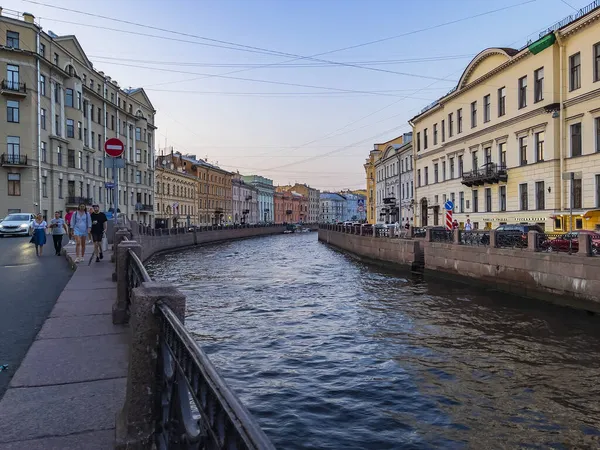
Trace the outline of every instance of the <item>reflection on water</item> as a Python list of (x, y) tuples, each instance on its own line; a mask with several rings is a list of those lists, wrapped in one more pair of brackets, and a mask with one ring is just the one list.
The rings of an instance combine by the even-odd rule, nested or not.
[(187, 326), (278, 448), (288, 449), (573, 448), (600, 448), (600, 319), (576, 311), (440, 281), (419, 282), (406, 275), (368, 266), (317, 241), (316, 233), (300, 235), (284, 235), (226, 243), (159, 256), (148, 266), (152, 278), (172, 281), (188, 296)]

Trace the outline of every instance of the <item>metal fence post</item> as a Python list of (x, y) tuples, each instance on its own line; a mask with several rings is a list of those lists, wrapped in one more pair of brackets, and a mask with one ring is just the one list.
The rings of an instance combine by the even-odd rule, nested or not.
[(457, 245), (461, 244), (460, 243), (460, 229), (456, 228), (454, 229), (453, 230), (453, 243)]
[(154, 282), (144, 282), (140, 287), (133, 289), (132, 294), (130, 327), (131, 341), (125, 401), (122, 410), (118, 413), (116, 423), (116, 449), (121, 450), (146, 449), (151, 448), (155, 429), (155, 423), (159, 415), (160, 406), (157, 401), (157, 393), (162, 389), (158, 384), (157, 372), (158, 368), (158, 347), (160, 330), (160, 323), (154, 312), (154, 306), (159, 300), (167, 305), (183, 323), (185, 312), (185, 296), (170, 284)]
[(490, 230), (490, 235), (489, 233), (490, 241), (489, 246), (492, 248), (496, 248), (496, 231), (494, 230)]
[(591, 244), (592, 244), (591, 234), (579, 233), (578, 236), (578, 255), (580, 256), (587, 257), (592, 255), (592, 248)]
[(117, 247), (116, 268), (117, 266), (117, 296), (112, 308), (112, 318), (113, 324), (125, 324), (128, 320), (128, 287), (127, 270), (129, 254), (129, 250), (133, 250), (141, 260), (141, 245), (135, 241), (122, 241)]
[(534, 230), (532, 230), (528, 232), (528, 251), (534, 251), (532, 252), (538, 251), (539, 241), (538, 236), (538, 232)]

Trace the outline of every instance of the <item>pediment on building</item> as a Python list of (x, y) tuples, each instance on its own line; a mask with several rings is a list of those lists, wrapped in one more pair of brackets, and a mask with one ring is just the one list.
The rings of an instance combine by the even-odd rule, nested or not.
[(474, 57), (464, 71), (458, 83), (458, 89), (461, 89), (476, 80), (480, 78), (502, 65), (511, 60), (511, 58), (519, 52), (518, 50), (510, 48), (489, 48), (484, 50)]

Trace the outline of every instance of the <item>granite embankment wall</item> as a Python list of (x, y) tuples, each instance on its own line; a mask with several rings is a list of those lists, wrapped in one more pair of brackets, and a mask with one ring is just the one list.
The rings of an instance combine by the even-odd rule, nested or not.
[(591, 311), (600, 312), (600, 257), (587, 256), (583, 254), (545, 253), (523, 249), (498, 248), (487, 246), (473, 246), (454, 243), (429, 242), (425, 239), (402, 239), (383, 237), (363, 236), (325, 229), (319, 229), (319, 240), (362, 257), (407, 266), (419, 267), (419, 256), (423, 256), (422, 265), (425, 275), (442, 276), (459, 281), (476, 282), (488, 287), (498, 290)]
[(142, 261), (144, 262), (157, 253), (192, 246), (253, 237), (270, 235), (284, 233), (286, 226), (270, 226), (266, 227), (259, 227), (216, 229), (200, 230), (185, 232), (181, 230), (172, 230), (170, 235), (168, 230), (163, 230), (163, 234), (156, 234), (155, 230), (149, 232), (143, 229), (141, 233), (134, 231), (133, 239), (141, 244), (142, 252)]

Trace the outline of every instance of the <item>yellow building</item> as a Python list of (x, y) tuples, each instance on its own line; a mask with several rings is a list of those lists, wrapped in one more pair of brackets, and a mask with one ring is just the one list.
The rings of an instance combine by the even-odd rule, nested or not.
[(185, 173), (180, 169), (176, 170), (173, 164), (166, 162), (163, 165), (163, 159), (159, 157), (155, 171), (156, 180), (155, 181), (156, 188), (155, 197), (155, 226), (158, 228), (167, 228), (181, 226), (199, 225), (199, 181), (195, 176)]
[[(574, 19), (568, 18), (541, 34), (540, 39), (521, 49), (489, 48), (478, 54), (464, 70), (456, 89), (426, 108), (411, 120), (414, 136), (416, 223), (420, 225), (443, 225), (443, 203), (449, 199), (454, 201), (456, 219), (463, 224), (468, 217), (476, 228), (494, 228), (503, 223), (538, 223), (548, 231), (569, 229), (569, 208), (573, 207), (574, 229), (598, 229), (600, 224), (600, 6)], [(565, 180), (571, 172), (575, 173), (575, 181)]]
[(369, 156), (366, 160), (364, 166), (366, 174), (366, 212), (367, 222), (374, 225), (377, 221), (377, 179), (376, 166), (382, 156), (383, 152), (391, 145), (403, 143), (404, 136), (400, 136), (384, 143), (374, 144), (373, 150), (370, 151)]

